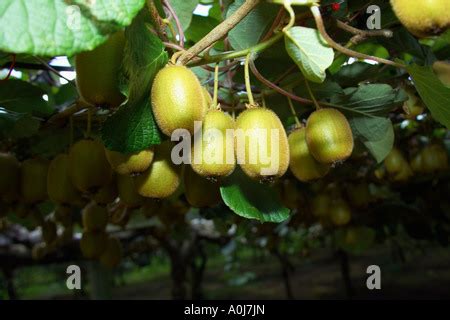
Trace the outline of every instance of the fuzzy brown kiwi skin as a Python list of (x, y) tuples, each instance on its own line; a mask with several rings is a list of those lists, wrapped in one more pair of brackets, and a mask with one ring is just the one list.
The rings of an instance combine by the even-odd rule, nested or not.
[(154, 80), (151, 91), (151, 99), (152, 109), (158, 126), (165, 135), (169, 136), (177, 129), (186, 129), (192, 134), (194, 134), (194, 121), (201, 121), (206, 113), (204, 93), (197, 76), (187, 67), (170, 64), (161, 69), (157, 74)]
[(220, 186), (218, 182), (209, 180), (206, 178), (199, 175), (189, 166), (185, 166), (183, 174), (184, 186), (186, 199), (191, 206), (199, 208), (206, 207), (211, 207), (216, 205), (220, 202), (221, 198), (220, 193)]
[(135, 178), (129, 175), (118, 175), (117, 180), (117, 186), (119, 194), (120, 199), (123, 204), (129, 208), (135, 208), (141, 206), (145, 201), (147, 199), (140, 195), (136, 190), (135, 182)]
[(89, 139), (83, 139), (75, 143), (71, 148), (69, 152), (69, 171), (72, 183), (80, 192), (95, 192), (101, 187), (111, 182), (112, 176), (112, 170), (110, 165), (106, 158), (103, 145), (97, 141)]
[(306, 139), (309, 150), (315, 159), (321, 163), (328, 164), (332, 164), (347, 159), (352, 153), (354, 146), (354, 141), (351, 128), (345, 116), (338, 110), (330, 108), (324, 108), (313, 112), (308, 118), (306, 126)]
[[(284, 175), (288, 169), (289, 165), (289, 145), (286, 132), (278, 116), (270, 109), (251, 106), (247, 110), (243, 111), (237, 118), (235, 127), (237, 132), (235, 142), (236, 158), (238, 163), (246, 175), (253, 179), (261, 181), (271, 181)], [(278, 167), (275, 174), (267, 175), (262, 174), (262, 168), (268, 169), (270, 165), (262, 164), (258, 155), (258, 160), (256, 164), (251, 164), (249, 154), (249, 139), (246, 139), (245, 146), (245, 152), (240, 152), (241, 144), (239, 134), (239, 129), (242, 129), (244, 133), (249, 129), (267, 129), (269, 138), (266, 140), (269, 146), (271, 131), (271, 129), (278, 130), (279, 136), (278, 147), (279, 145)]]
[(97, 231), (101, 231), (105, 230), (108, 220), (109, 215), (106, 207), (99, 205), (94, 202), (91, 202), (83, 209), (82, 213), (82, 217), (83, 227), (85, 231), (90, 232)]
[(171, 151), (174, 144), (168, 140), (155, 147), (155, 158), (147, 171), (136, 177), (135, 182), (136, 189), (139, 194), (144, 197), (160, 199), (168, 197), (175, 193), (180, 185), (182, 167), (173, 164), (171, 158)]

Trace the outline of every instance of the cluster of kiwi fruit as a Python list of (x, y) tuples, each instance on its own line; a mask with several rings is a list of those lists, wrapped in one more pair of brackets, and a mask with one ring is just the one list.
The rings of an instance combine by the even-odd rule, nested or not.
[(449, 167), (448, 160), (448, 153), (445, 147), (438, 142), (432, 142), (414, 154), (409, 161), (402, 151), (399, 148), (395, 147), (393, 149), (385, 159), (382, 166), (378, 168), (375, 172), (376, 177), (379, 179), (387, 178), (394, 182), (406, 182), (415, 174), (434, 174), (447, 171)]

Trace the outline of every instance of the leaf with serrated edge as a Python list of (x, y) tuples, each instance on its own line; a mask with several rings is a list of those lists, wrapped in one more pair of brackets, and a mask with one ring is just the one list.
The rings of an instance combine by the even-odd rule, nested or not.
[(135, 16), (144, 5), (145, 0), (98, 0), (94, 1), (82, 0), (65, 1), (61, 0), (0, 0), (0, 49), (7, 52), (22, 53), (45, 56), (65, 55), (70, 56), (82, 51), (91, 50), (105, 41), (111, 33), (130, 24)]
[(334, 52), (328, 45), (316, 29), (301, 27), (293, 27), (286, 32), (285, 33), (285, 44), (287, 52), (300, 69), (307, 79), (313, 82), (320, 83), (324, 81), (326, 77), (325, 70), (333, 64)]
[(270, 222), (279, 223), (289, 218), (290, 210), (282, 205), (276, 191), (272, 188), (251, 179), (244, 174), (240, 168), (237, 168), (233, 174), (224, 181), (224, 185), (220, 188), (223, 201), (235, 213), (245, 218), (252, 219), (256, 219), (262, 222)]

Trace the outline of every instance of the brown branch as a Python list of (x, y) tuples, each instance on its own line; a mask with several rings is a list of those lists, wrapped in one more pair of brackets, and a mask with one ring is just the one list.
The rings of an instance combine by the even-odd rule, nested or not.
[(349, 25), (339, 20), (336, 20), (336, 23), (337, 27), (343, 30), (353, 34), (358, 35), (364, 38), (371, 37), (377, 37), (379, 36), (389, 38), (393, 37), (393, 33), (392, 31), (387, 29), (377, 30), (362, 30)]
[(168, 0), (163, 0), (162, 2), (163, 4), (167, 9), (170, 13), (174, 20), (177, 28), (179, 39), (179, 45), (182, 47), (184, 47), (184, 39), (185, 37), (184, 32), (179, 19), (175, 11)]
[(193, 46), (181, 55), (178, 59), (177, 64), (185, 64), (194, 57), (203, 52), (207, 48), (222, 38), (244, 18), (249, 14), (251, 10), (259, 4), (260, 0), (246, 0), (242, 6), (237, 9), (233, 14), (217, 26), (212, 30), (203, 38)]

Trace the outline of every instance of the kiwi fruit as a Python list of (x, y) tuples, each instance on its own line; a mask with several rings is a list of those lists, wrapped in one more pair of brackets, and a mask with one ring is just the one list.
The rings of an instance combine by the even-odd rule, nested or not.
[(319, 193), (321, 194), (318, 194), (314, 197), (313, 198), (311, 202), (311, 210), (314, 216), (318, 218), (322, 218), (328, 216), (331, 204), (332, 199), (329, 195), (324, 193)]
[(329, 217), (332, 223), (336, 226), (342, 226), (346, 225), (350, 222), (351, 218), (351, 212), (350, 208), (347, 203), (343, 200), (339, 199), (334, 202), (331, 205), (329, 209)]
[(101, 264), (108, 268), (113, 268), (119, 265), (122, 259), (122, 255), (123, 255), (122, 251), (122, 246), (120, 240), (114, 237), (109, 237), (106, 244), (106, 247), (103, 253), (100, 255), (99, 260)]
[(145, 198), (139, 194), (136, 190), (134, 178), (128, 175), (118, 175), (117, 180), (117, 186), (119, 194), (120, 200), (124, 205), (130, 208), (135, 208), (141, 206), (145, 200)]
[(211, 207), (216, 205), (220, 202), (221, 198), (220, 193), (220, 187), (217, 181), (212, 181), (205, 178), (201, 176), (194, 172), (190, 166), (186, 166), (183, 175), (184, 179), (185, 195), (188, 202), (191, 206), (200, 208), (203, 207)]
[(448, 170), (448, 156), (447, 152), (444, 147), (438, 144), (432, 144), (425, 147), (421, 152), (422, 156), (422, 167), (424, 173), (433, 173), (441, 171), (444, 171)]
[(62, 205), (57, 205), (54, 211), (53, 216), (55, 221), (59, 223), (66, 228), (73, 226), (72, 208), (68, 206)]
[(103, 230), (98, 232), (83, 232), (80, 242), (80, 248), (82, 253), (84, 257), (88, 259), (92, 259), (99, 258), (105, 250), (107, 246), (108, 242), (108, 236)]
[(425, 0), (421, 1), (401, 0), (391, 0), (391, 5), (396, 15), (400, 21), (411, 33), (420, 38), (437, 35), (447, 30), (450, 26), (450, 2), (447, 0)]
[(155, 148), (155, 158), (147, 171), (136, 177), (135, 184), (137, 192), (142, 196), (150, 198), (166, 198), (175, 193), (180, 184), (181, 167), (174, 165), (171, 159), (171, 152), (173, 145), (172, 141), (167, 140)]
[[(289, 146), (286, 132), (278, 116), (270, 109), (254, 107), (251, 106), (241, 113), (236, 120), (235, 143), (236, 155), (237, 161), (246, 175), (254, 179), (261, 180), (270, 180), (283, 176), (287, 170), (289, 165)], [(277, 139), (272, 142), (272, 138)], [(277, 148), (272, 151), (272, 147)], [(272, 137), (273, 133), (277, 134)]]
[(158, 72), (154, 80), (151, 90), (151, 99), (152, 109), (157, 123), (159, 127), (164, 134), (169, 136), (177, 129), (187, 129), (192, 135), (194, 132), (194, 121), (201, 121), (205, 114), (206, 109), (205, 107), (204, 92), (197, 77), (191, 70), (184, 66), (168, 64)]
[(406, 91), (408, 96), (408, 100), (404, 102), (403, 107), (403, 109), (405, 113), (405, 118), (410, 120), (414, 120), (418, 116), (424, 112), (425, 108), (422, 101), (420, 99), (415, 93), (415, 92), (409, 89), (404, 90)]
[(444, 61), (435, 61), (432, 66), (433, 70), (437, 76), (440, 80), (445, 86), (450, 87), (450, 62)]
[(351, 184), (347, 186), (347, 194), (351, 205), (357, 208), (365, 208), (370, 204), (371, 200), (371, 196), (369, 188), (369, 184), (362, 182), (361, 183)]
[(385, 159), (384, 163), (386, 170), (389, 174), (395, 174), (401, 171), (406, 162), (406, 160), (400, 150), (394, 147)]
[(206, 87), (202, 87), (203, 96), (204, 102), (205, 113), (212, 107), (213, 101), (213, 100), (210, 93), (209, 92)]
[(69, 156), (66, 154), (59, 154), (51, 161), (48, 169), (47, 182), (47, 187), (48, 195), (51, 201), (57, 204), (65, 204), (70, 205), (78, 203), (81, 201), (81, 196), (78, 191), (73, 184), (69, 174)]
[(324, 108), (313, 112), (308, 118), (306, 126), (306, 139), (309, 150), (315, 159), (321, 163), (332, 164), (347, 159), (352, 153), (354, 145), (353, 135), (349, 123), (343, 114), (339, 110), (328, 108)]
[(105, 230), (108, 220), (109, 216), (107, 208), (99, 205), (94, 202), (90, 202), (82, 211), (82, 215), (83, 229), (88, 232), (93, 231), (101, 231)]
[(236, 164), (234, 149), (234, 139), (233, 132), (235, 124), (233, 118), (228, 114), (217, 109), (213, 109), (208, 111), (203, 120), (202, 127), (202, 136), (201, 141), (194, 141), (191, 154), (191, 165), (193, 170), (201, 176), (210, 178), (212, 177), (216, 178), (228, 176), (234, 171)]
[(295, 129), (292, 133), (289, 134), (288, 139), (290, 151), (290, 158), (289, 167), (294, 176), (300, 181), (306, 182), (318, 179), (323, 177), (330, 171), (330, 165), (318, 162), (310, 153), (306, 140), (306, 129), (303, 127)]
[(117, 178), (114, 174), (111, 182), (106, 185), (102, 186), (92, 197), (92, 201), (93, 200), (98, 204), (102, 205), (106, 205), (115, 201), (115, 200), (118, 196), (117, 184), (116, 182)]
[(148, 169), (153, 159), (154, 154), (153, 150), (149, 149), (143, 150), (139, 152), (129, 154), (125, 154), (118, 152), (105, 149), (106, 156), (113, 170), (115, 170), (118, 174), (125, 175), (141, 173)]
[(111, 35), (106, 42), (90, 51), (80, 53), (75, 56), (76, 81), (78, 92), (83, 100), (92, 105), (110, 108), (118, 107), (125, 99), (125, 96), (120, 92), (119, 83), (120, 68), (122, 63), (125, 43), (125, 36), (123, 30)]
[(47, 160), (39, 158), (34, 158), (23, 161), (21, 169), (21, 196), (22, 200), (26, 203), (32, 204), (37, 203), (43, 201), (48, 198), (47, 189), (47, 178), (49, 163)]
[(103, 145), (97, 141), (88, 139), (84, 139), (77, 142), (70, 148), (69, 155), (69, 172), (72, 183), (80, 192), (95, 192), (101, 187), (106, 185), (111, 182), (112, 176), (112, 169), (106, 157)]
[(7, 194), (11, 192), (18, 194), (18, 188), (20, 184), (20, 164), (14, 155), (9, 153), (0, 153), (0, 195), (2, 196)]

